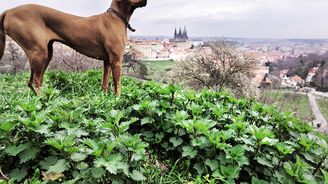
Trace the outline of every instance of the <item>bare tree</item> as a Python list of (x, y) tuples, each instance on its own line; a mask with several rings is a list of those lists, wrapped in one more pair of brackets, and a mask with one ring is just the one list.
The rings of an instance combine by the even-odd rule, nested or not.
[(15, 74), (24, 70), (26, 65), (27, 65), (27, 59), (24, 54), (22, 50), (19, 47), (12, 39), (8, 38), (8, 40), (6, 44), (6, 51), (2, 60), (2, 64), (4, 64), (8, 66), (12, 66), (9, 68), (11, 68), (8, 72)]
[(64, 45), (60, 44), (55, 44), (54, 47), (54, 55), (52, 60), (50, 64), (50, 69), (56, 69), (68, 71), (82, 71), (90, 69), (99, 68), (102, 66), (102, 62), (95, 59), (93, 59), (83, 55), (76, 51)]
[(317, 88), (317, 90), (325, 92), (328, 92), (328, 62), (324, 60), (322, 60), (320, 65), (319, 70), (315, 76), (311, 85)]
[[(140, 62), (142, 57), (143, 57), (143, 53), (142, 53), (135, 48), (134, 46), (128, 45), (128, 46), (124, 55), (123, 60), (123, 67), (126, 68), (125, 73), (129, 75), (133, 75), (136, 74), (135, 78), (136, 77), (143, 79), (146, 79), (146, 75), (148, 74), (148, 70), (146, 65)], [(129, 71), (132, 69), (133, 72)]]
[(73, 50), (72, 50), (70, 55), (68, 56), (70, 57), (63, 58), (62, 62), (69, 67), (74, 71), (80, 71), (85, 70), (85, 69), (84, 65), (85, 67), (84, 59), (85, 61), (85, 56)]
[(233, 46), (224, 41), (220, 41), (218, 42), (212, 43), (207, 47), (199, 48), (196, 53), (188, 57), (183, 61), (177, 62), (177, 63), (173, 70), (173, 78), (180, 80), (184, 80), (186, 84), (199, 88), (206, 87), (220, 92), (224, 87), (232, 91), (237, 95), (249, 95), (254, 92), (256, 87), (251, 83), (254, 76), (254, 72), (259, 62), (251, 56), (238, 50)]

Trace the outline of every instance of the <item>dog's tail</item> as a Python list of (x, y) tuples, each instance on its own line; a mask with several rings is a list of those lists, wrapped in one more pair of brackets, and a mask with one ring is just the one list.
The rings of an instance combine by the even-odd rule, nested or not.
[(4, 21), (6, 16), (6, 12), (4, 12), (4, 13), (0, 15), (0, 59), (1, 59), (4, 53), (5, 48), (6, 44), (6, 37), (4, 25)]

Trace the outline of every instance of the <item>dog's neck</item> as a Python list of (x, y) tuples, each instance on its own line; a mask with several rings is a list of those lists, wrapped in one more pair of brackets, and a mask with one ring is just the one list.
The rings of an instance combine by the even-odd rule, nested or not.
[(130, 5), (128, 1), (112, 1), (112, 3), (110, 7), (110, 8), (115, 10), (116, 11), (121, 15), (129, 22), (132, 15), (135, 9), (135, 8)]

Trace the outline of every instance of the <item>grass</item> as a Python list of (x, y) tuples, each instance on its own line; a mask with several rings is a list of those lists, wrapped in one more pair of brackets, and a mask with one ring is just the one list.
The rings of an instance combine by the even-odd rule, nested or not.
[(174, 63), (174, 61), (170, 60), (164, 60), (162, 61), (142, 61), (142, 63), (146, 65), (148, 69), (148, 73), (147, 78), (152, 79), (158, 81), (162, 81), (167, 79), (170, 78), (168, 72), (171, 70)]
[(313, 120), (314, 116), (311, 108), (310, 105), (308, 97), (304, 94), (294, 93), (286, 91), (264, 91), (261, 96), (261, 97), (260, 101), (266, 104), (271, 105), (275, 105), (281, 113), (282, 112), (292, 112), (295, 116), (303, 121), (309, 122)]
[(328, 98), (324, 97), (326, 98), (321, 98), (317, 99), (317, 103), (321, 112), (327, 121), (328, 119)]

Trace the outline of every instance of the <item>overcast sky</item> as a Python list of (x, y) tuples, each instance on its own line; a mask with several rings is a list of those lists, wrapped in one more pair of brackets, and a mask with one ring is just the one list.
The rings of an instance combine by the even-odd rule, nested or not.
[[(175, 27), (186, 26), (190, 36), (206, 36), (262, 38), (328, 38), (328, 0), (148, 0), (148, 6), (142, 9), (138, 9), (133, 16), (131, 20), (131, 24), (138, 32), (129, 35), (161, 35), (172, 36)], [(87, 16), (103, 12), (109, 7), (111, 0), (0, 0), (0, 11), (23, 4), (30, 3), (40, 4), (52, 7), (66, 12), (83, 16)]]

